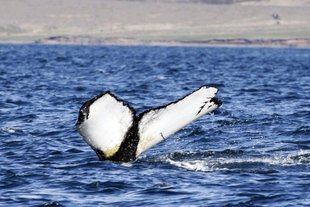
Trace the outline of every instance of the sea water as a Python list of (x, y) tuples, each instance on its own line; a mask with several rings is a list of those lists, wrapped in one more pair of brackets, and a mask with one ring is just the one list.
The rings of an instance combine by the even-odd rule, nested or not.
[[(310, 206), (310, 49), (274, 48), (226, 48), (192, 47), (93, 46), (30, 45), (0, 45), (0, 206), (269, 206)], [(95, 153), (83, 140), (75, 128), (75, 124), (80, 106), (86, 101), (101, 92), (109, 90), (135, 108), (138, 113), (153, 107), (157, 107), (178, 99), (203, 85), (211, 85), (219, 88), (219, 97), (224, 104), (212, 114), (205, 116), (189, 125), (171, 137), (142, 154), (134, 163), (122, 164), (109, 161), (99, 161)]]

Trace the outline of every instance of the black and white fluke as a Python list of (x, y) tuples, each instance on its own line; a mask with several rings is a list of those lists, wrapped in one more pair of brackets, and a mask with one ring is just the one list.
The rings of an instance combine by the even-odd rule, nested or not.
[(148, 110), (137, 116), (135, 110), (126, 103), (108, 91), (98, 95), (83, 104), (80, 109), (78, 119), (76, 125), (79, 132), (85, 140), (97, 154), (100, 160), (108, 160), (124, 162), (129, 162), (135, 160), (140, 154), (168, 137), (193, 121), (204, 115), (213, 111), (221, 105), (221, 101), (215, 97), (218, 90), (214, 87), (203, 86), (182, 98), (176, 101), (160, 107)]

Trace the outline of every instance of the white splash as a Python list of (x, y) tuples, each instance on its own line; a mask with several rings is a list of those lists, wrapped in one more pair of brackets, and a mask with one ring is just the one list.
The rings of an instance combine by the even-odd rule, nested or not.
[(9, 133), (11, 133), (11, 134), (16, 132), (16, 129), (10, 127), (6, 127), (1, 130), (1, 131)]
[[(288, 155), (265, 156), (261, 157), (251, 157), (229, 158), (211, 158), (199, 160), (188, 160), (176, 161), (168, 158), (164, 161), (177, 167), (192, 171), (210, 172), (223, 170), (234, 169), (233, 164), (237, 165), (236, 168), (240, 168), (239, 164), (252, 164), (251, 168), (255, 167), (256, 164), (271, 166), (290, 166), (310, 164), (310, 151), (299, 150), (301, 151), (288, 154)], [(228, 169), (227, 165), (230, 165)]]
[(221, 170), (217, 168), (208, 161), (204, 160), (200, 160), (184, 161), (174, 161), (170, 159), (165, 160), (170, 164), (176, 166), (180, 168), (186, 169), (191, 171), (195, 171), (210, 172), (219, 170)]

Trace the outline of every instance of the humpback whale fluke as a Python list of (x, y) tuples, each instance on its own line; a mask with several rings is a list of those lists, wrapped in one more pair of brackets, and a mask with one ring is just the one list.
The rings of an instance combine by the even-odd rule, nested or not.
[(97, 154), (100, 160), (108, 160), (124, 162), (129, 162), (135, 160), (140, 154), (156, 144), (162, 141), (188, 124), (202, 116), (213, 111), (221, 105), (221, 101), (215, 97), (218, 90), (218, 88), (204, 86), (178, 100), (163, 106), (147, 110), (137, 116), (135, 110), (122, 100), (118, 98), (109, 91), (100, 94), (86, 102), (81, 106), (76, 126), (83, 138)]

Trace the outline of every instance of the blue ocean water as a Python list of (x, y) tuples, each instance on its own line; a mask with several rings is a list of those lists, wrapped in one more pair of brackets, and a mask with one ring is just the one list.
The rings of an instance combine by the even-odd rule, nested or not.
[[(112, 46), (11, 45), (0, 45), (0, 206), (282, 206), (310, 206), (310, 49), (271, 48), (235, 48)], [(223, 105), (211, 115), (205, 116), (189, 125), (173, 136), (141, 155), (133, 164), (121, 164), (108, 161), (99, 161), (96, 155), (80, 136), (74, 127), (81, 104), (92, 97), (106, 90), (110, 90), (119, 97), (125, 100), (139, 112), (174, 101), (205, 84), (217, 86)]]

